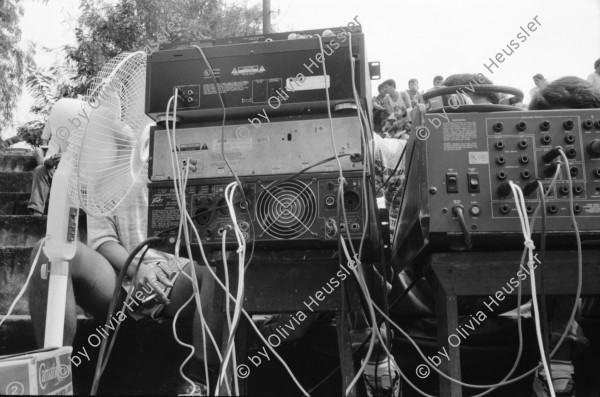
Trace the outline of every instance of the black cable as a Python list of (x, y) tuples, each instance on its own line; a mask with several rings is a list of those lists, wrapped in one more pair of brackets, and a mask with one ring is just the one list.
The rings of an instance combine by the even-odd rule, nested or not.
[(464, 208), (460, 205), (455, 205), (453, 208), (453, 214), (458, 217), (459, 224), (464, 236), (464, 242), (467, 249), (471, 249), (473, 245), (471, 237), (471, 233), (466, 224), (464, 213)]
[[(114, 313), (117, 302), (123, 281), (126, 275), (128, 268), (135, 257), (146, 245), (150, 245), (154, 243), (162, 241), (163, 239), (159, 237), (150, 237), (138, 244), (129, 255), (120, 271), (116, 281), (112, 299), (110, 303), (105, 325), (108, 324)], [(92, 386), (91, 395), (96, 395), (101, 374), (101, 366), (106, 348), (105, 339), (102, 343), (102, 345), (97, 363), (94, 380)]]
[[(397, 163), (391, 174), (388, 177), (384, 183), (376, 190), (375, 195), (375, 196), (387, 185), (398, 169), (403, 159), (404, 153), (405, 155), (406, 148), (408, 144), (408, 141), (406, 141), (403, 150)], [(392, 138), (388, 138), (386, 139), (390, 139)]]
[[(390, 316), (387, 288), (387, 263), (384, 249), (382, 244), (380, 244), (380, 254), (382, 258), (383, 262), (382, 277), (383, 275), (382, 286), (384, 292), (383, 297), (383, 310), (386, 315)], [(392, 342), (392, 333), (390, 325), (388, 320), (384, 318), (384, 322), (386, 329), (386, 338), (385, 342), (387, 350), (391, 352)], [(391, 374), (391, 362), (388, 358), (388, 374)], [(379, 218), (379, 214), (377, 211), (377, 219), (379, 224), (381, 224), (381, 220)], [(375, 372), (375, 378), (377, 379), (377, 365)], [(389, 222), (389, 218), (387, 221)], [(389, 233), (389, 229), (387, 232)]]
[[(113, 347), (115, 341), (118, 334), (120, 328), (121, 322), (118, 322), (117, 326), (112, 335), (110, 344), (103, 363), (101, 367), (100, 377), (101, 377), (109, 360)], [(135, 280), (139, 269), (148, 250), (150, 246), (146, 246), (139, 259), (133, 276), (131, 280)], [(129, 292), (125, 298), (125, 302), (130, 297)], [(106, 339), (101, 342), (105, 343)]]

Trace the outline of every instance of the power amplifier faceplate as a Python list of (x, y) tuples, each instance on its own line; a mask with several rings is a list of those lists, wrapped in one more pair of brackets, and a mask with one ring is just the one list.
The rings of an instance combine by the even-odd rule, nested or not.
[[(339, 201), (338, 196), (340, 185), (338, 179), (329, 174), (318, 174), (286, 180), (285, 176), (252, 178), (241, 178), (247, 202), (243, 200), (240, 192), (236, 190), (234, 201), (237, 222), (247, 241), (254, 240), (257, 246), (276, 246), (282, 248), (295, 248), (303, 246), (336, 246), (339, 233), (349, 234), (352, 239), (360, 239), (365, 228), (370, 228), (365, 223), (367, 217), (365, 213), (374, 205), (374, 199), (367, 193), (369, 203), (364, 203), (365, 188), (362, 173), (345, 173), (344, 202), (347, 222), (338, 220)], [(232, 180), (228, 178), (223, 180), (199, 181), (189, 181), (186, 192), (187, 209), (193, 218), (204, 247), (220, 248), (225, 231), (227, 246), (238, 245), (232, 227), (232, 219), (224, 197), (225, 188)], [(174, 243), (180, 216), (172, 182), (151, 183), (149, 190), (149, 205), (148, 236), (164, 232)], [(192, 243), (198, 246), (195, 234)], [(371, 237), (367, 229), (366, 238)]]
[[(257, 128), (249, 124), (226, 125), (223, 130), (222, 126), (204, 127), (187, 126), (176, 130), (176, 142), (180, 169), (190, 162), (189, 179), (221, 178), (232, 175), (223, 157), (223, 151), (230, 164), (239, 176), (294, 174), (325, 159), (333, 157), (336, 152), (339, 156), (343, 171), (359, 171), (363, 169), (363, 150), (361, 138), (360, 122), (357, 117), (338, 117), (332, 119), (335, 149), (331, 137), (331, 128), (328, 118), (316, 118), (264, 123)], [(169, 148), (167, 131), (156, 127), (151, 131), (151, 147), (150, 180), (157, 181), (172, 179), (171, 152)], [(338, 163), (334, 159), (310, 170), (310, 173), (321, 172), (338, 172)]]

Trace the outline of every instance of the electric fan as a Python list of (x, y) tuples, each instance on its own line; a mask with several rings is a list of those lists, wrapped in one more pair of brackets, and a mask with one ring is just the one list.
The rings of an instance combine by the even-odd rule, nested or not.
[(68, 270), (68, 261), (74, 257), (76, 251), (78, 211), (81, 207), (86, 213), (101, 216), (111, 213), (127, 196), (135, 184), (147, 176), (147, 163), (149, 130), (153, 122), (144, 112), (146, 68), (146, 53), (140, 52), (124, 53), (109, 61), (94, 80), (85, 101), (59, 106), (55, 116), (70, 121), (80, 119), (78, 128), (61, 137), (59, 132), (53, 139), (68, 139), (69, 146), (66, 154), (61, 160), (54, 176), (51, 189), (47, 227), (47, 237), (43, 250), (51, 263), (46, 320), (44, 347), (62, 346)]

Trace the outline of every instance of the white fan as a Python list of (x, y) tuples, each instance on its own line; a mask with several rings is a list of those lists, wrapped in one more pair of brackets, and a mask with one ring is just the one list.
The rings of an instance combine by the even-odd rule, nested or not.
[(53, 107), (49, 120), (54, 125), (60, 125), (57, 121), (79, 120), (80, 127), (68, 134), (69, 145), (67, 153), (61, 160), (54, 176), (51, 190), (47, 226), (47, 235), (44, 252), (51, 262), (44, 347), (62, 346), (68, 269), (68, 261), (74, 257), (76, 251), (78, 208), (82, 208), (88, 214), (105, 215), (113, 211), (125, 198), (137, 181), (147, 175), (148, 140), (150, 127), (155, 123), (144, 114), (146, 67), (146, 53), (140, 52), (124, 53), (109, 61), (94, 80), (85, 102), (64, 98)]

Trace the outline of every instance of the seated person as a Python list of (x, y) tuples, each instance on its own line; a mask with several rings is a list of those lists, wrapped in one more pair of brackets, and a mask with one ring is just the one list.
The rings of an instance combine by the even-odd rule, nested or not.
[[(408, 81), (408, 85), (409, 89), (405, 91), (409, 97), (410, 101), (411, 107), (416, 107), (419, 103), (422, 104), (424, 103), (422, 96), (423, 93), (419, 91), (419, 84), (417, 79), (413, 78), (412, 78)], [(434, 79), (434, 83), (435, 85), (435, 81)]]
[[(105, 321), (115, 288), (118, 274), (131, 251), (147, 237), (148, 194), (145, 177), (140, 177), (134, 184), (130, 192), (121, 204), (111, 213), (101, 217), (88, 215), (88, 246), (78, 241), (75, 257), (70, 261), (64, 334), (64, 345), (72, 345), (77, 328), (76, 304), (99, 320)], [(158, 318), (163, 317), (172, 318), (193, 292), (191, 281), (181, 273), (179, 264), (173, 255), (149, 249), (146, 253), (138, 272), (133, 279), (137, 261), (133, 261), (127, 272), (127, 276), (134, 285), (137, 292), (141, 290), (146, 297), (156, 294), (155, 298), (144, 304), (135, 297), (125, 301), (127, 291), (122, 287), (116, 310), (120, 321), (125, 316)], [(215, 282), (205, 266), (179, 262), (187, 275), (191, 274), (191, 266), (195, 266), (201, 297), (203, 315), (218, 344), (222, 331), (220, 314), (212, 312), (212, 299)], [(48, 279), (42, 278), (39, 270), (34, 273), (29, 290), (29, 305), (36, 342), (43, 346), (48, 289)], [(191, 364), (189, 376), (198, 382), (194, 387), (206, 393), (204, 374), (202, 333), (199, 328), (193, 332), (193, 343), (196, 348), (195, 357)], [(215, 385), (219, 367), (215, 349), (207, 340), (211, 388)], [(198, 327), (200, 323), (198, 310), (194, 310), (195, 300), (189, 308), (183, 311), (181, 317), (194, 317), (194, 328)], [(42, 251), (38, 263), (31, 263), (39, 268), (42, 263), (47, 263), (48, 259)], [(49, 117), (49, 126), (54, 126), (57, 117), (54, 108)], [(32, 252), (32, 262), (41, 243), (39, 241)]]
[(385, 115), (384, 120), (383, 131), (387, 136), (396, 137), (400, 137), (404, 131), (410, 129), (410, 124), (409, 113), (412, 108), (410, 103), (410, 99), (405, 91), (397, 91), (395, 81), (390, 79), (383, 82), (382, 85), (387, 95), (385, 96), (384, 101)]
[[(42, 216), (45, 210), (47, 200), (50, 190), (52, 179), (61, 157), (62, 153), (66, 153), (68, 145), (68, 140), (56, 137), (51, 140), (51, 132), (53, 128), (63, 128), (67, 120), (56, 117), (54, 120), (47, 119), (42, 135), (42, 144), (49, 143), (48, 148), (41, 164), (39, 158), (41, 154), (41, 149), (36, 150), (38, 165), (34, 171), (30, 199), (28, 205), (30, 215), (38, 216)], [(63, 106), (64, 100), (57, 102), (57, 108)], [(58, 124), (51, 127), (51, 123)]]
[(373, 116), (373, 121), (374, 131), (379, 134), (383, 133), (382, 132), (382, 125), (384, 124), (385, 116), (384, 97), (385, 99), (386, 93), (382, 83), (378, 87), (378, 95), (372, 98)]
[(442, 84), (444, 79), (443, 76), (439, 75), (436, 75), (433, 80), (433, 87), (432, 87), (426, 91), (429, 91), (434, 90), (439, 88), (443, 86)]

